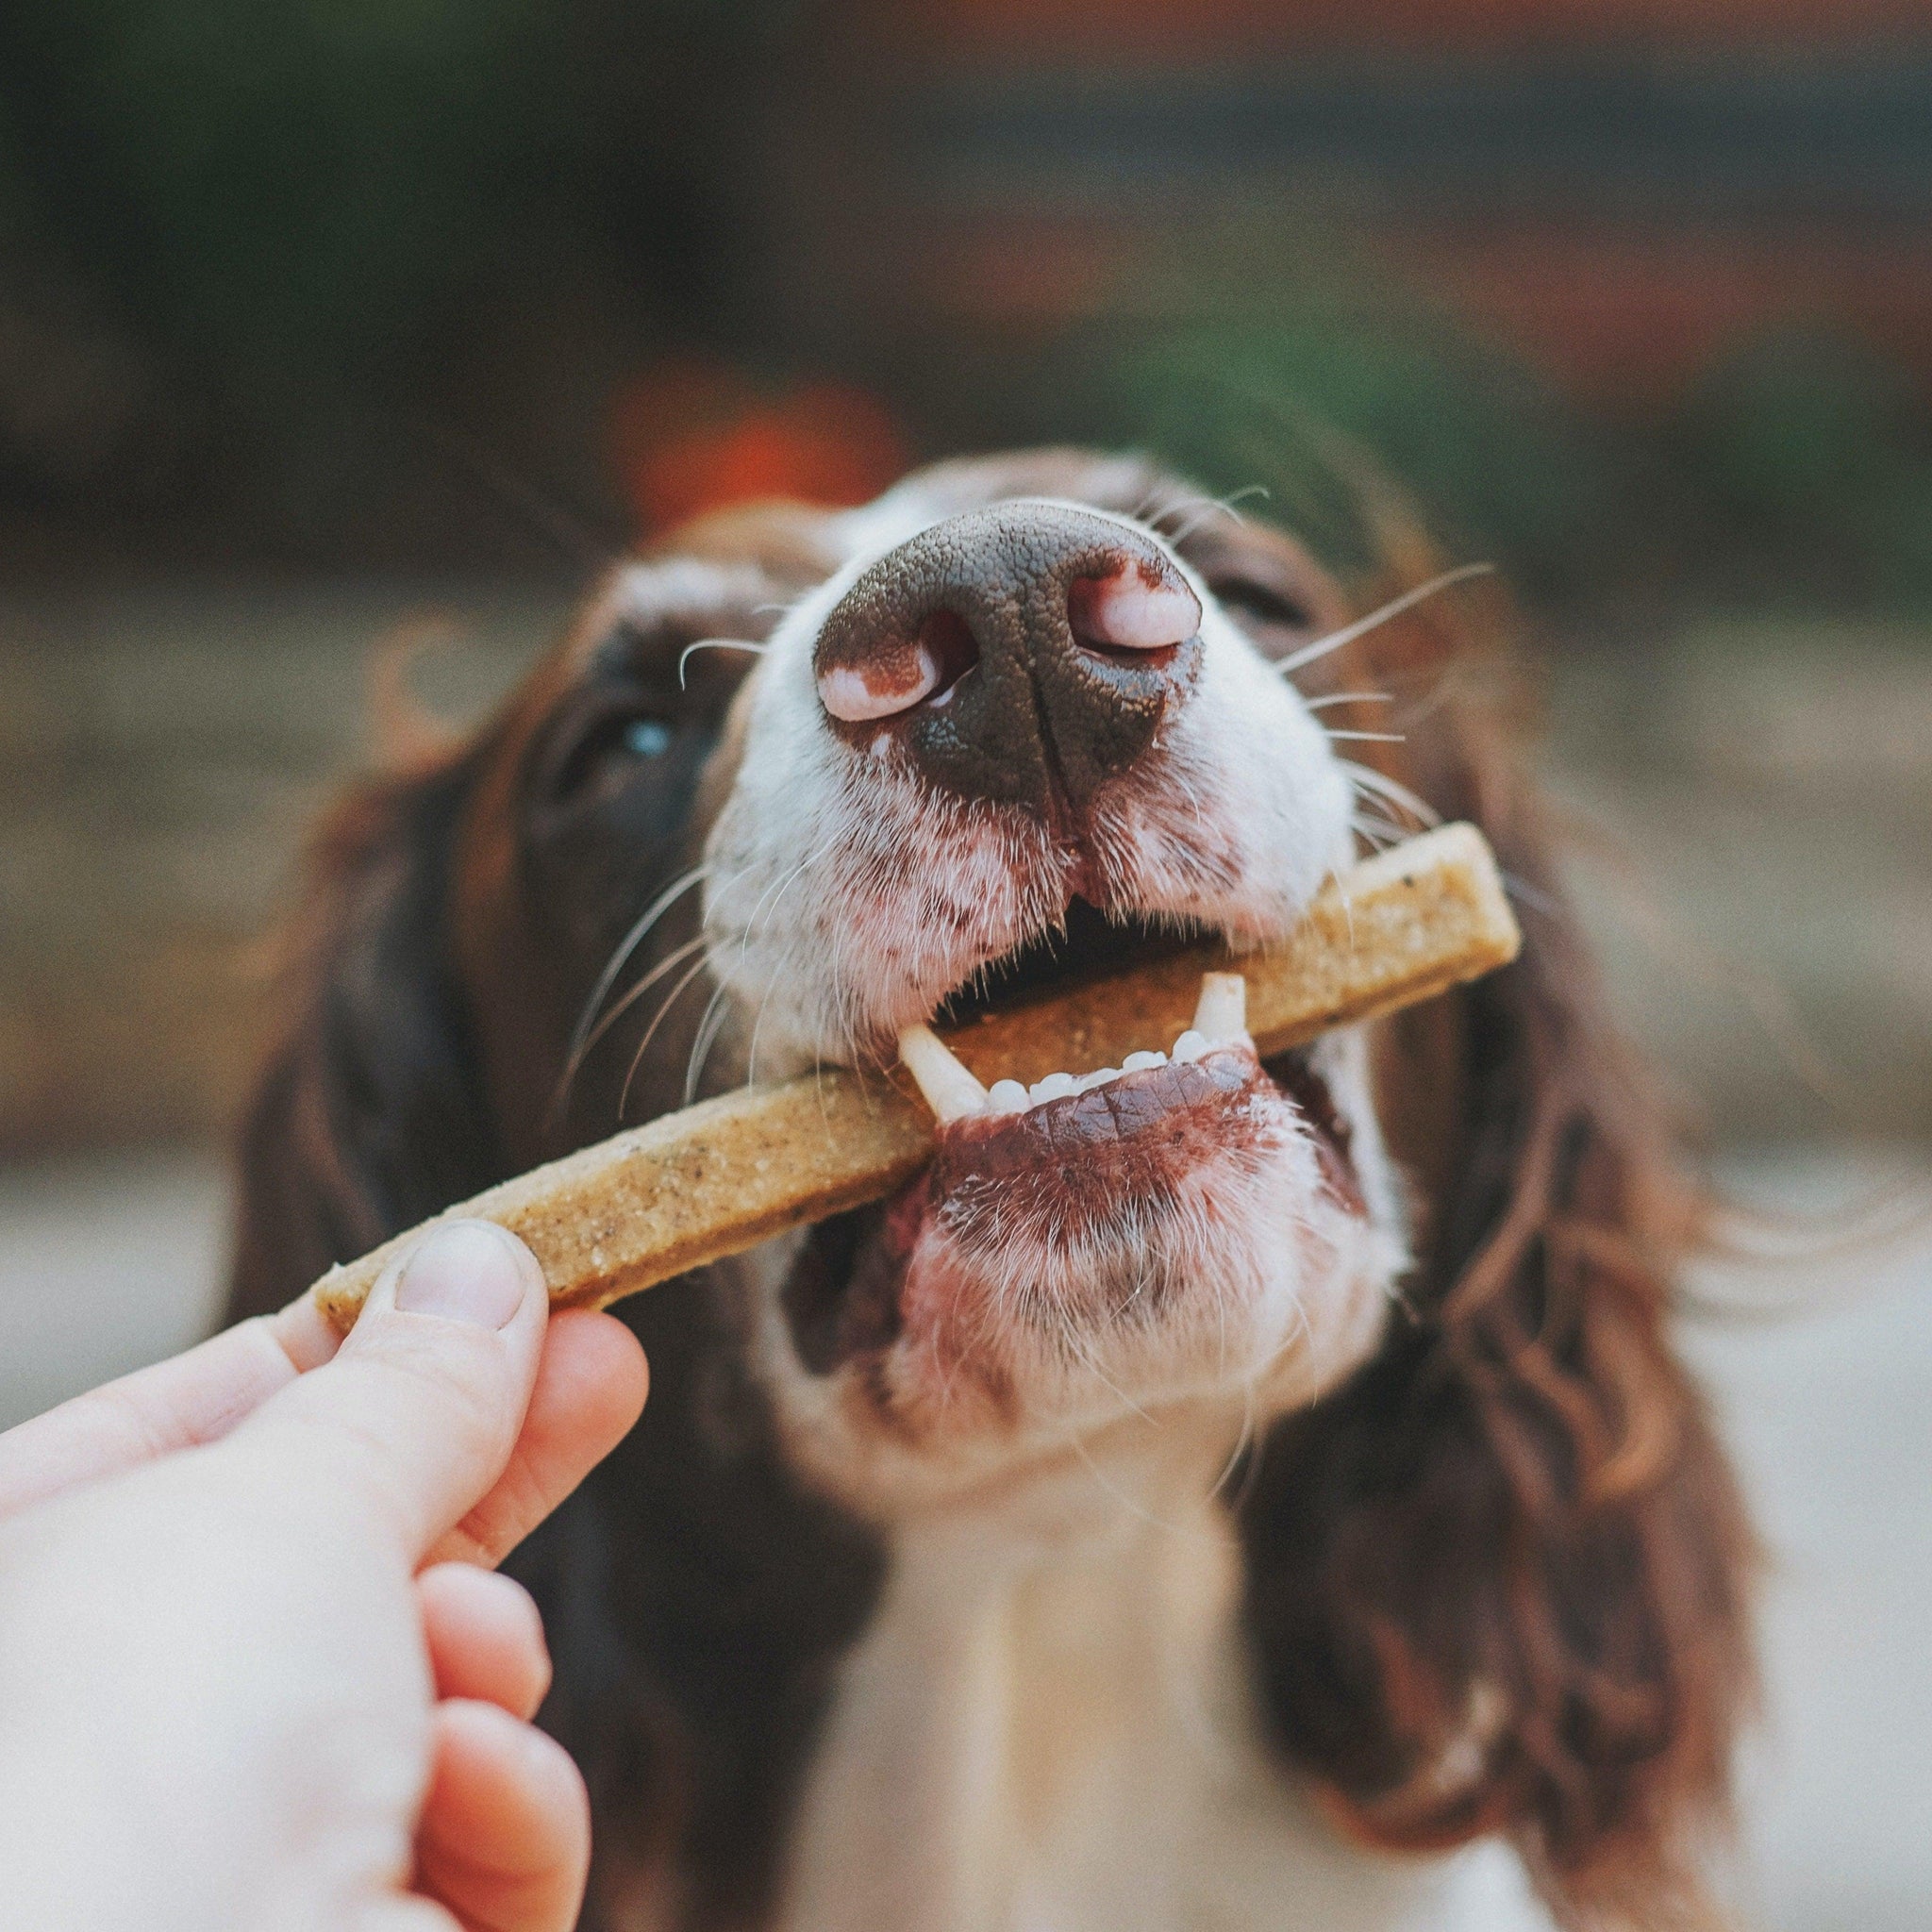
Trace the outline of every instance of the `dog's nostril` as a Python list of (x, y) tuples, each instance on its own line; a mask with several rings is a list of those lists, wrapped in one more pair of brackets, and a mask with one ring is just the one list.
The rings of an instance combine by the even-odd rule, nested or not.
[(1187, 586), (1160, 578), (1132, 560), (1105, 577), (1076, 576), (1068, 587), (1068, 618), (1074, 641), (1088, 649), (1141, 654), (1174, 650), (1196, 634), (1202, 619), (1201, 606)]
[(929, 695), (934, 705), (944, 704), (962, 676), (979, 661), (979, 646), (965, 620), (952, 610), (940, 608), (927, 616), (920, 627), (919, 644), (930, 655), (938, 667), (936, 679)]
[(1156, 745), (1163, 723), (1190, 700), (1205, 652), (1203, 603), (1153, 537), (1099, 515), (1055, 503), (1013, 499), (944, 517), (867, 564), (824, 617), (812, 654), (822, 717), (853, 749), (878, 758), (896, 751), (924, 779), (968, 798), (1029, 807), (1047, 816), (1086, 808), (1104, 782), (1123, 774)]
[(887, 641), (872, 649), (858, 661), (828, 665), (819, 673), (818, 687), (823, 707), (832, 716), (847, 723), (874, 722), (904, 713), (926, 699), (943, 705), (963, 675), (978, 661), (979, 648), (965, 620), (941, 608), (928, 614), (910, 641)]
[(874, 721), (904, 712), (932, 692), (941, 682), (941, 661), (922, 637), (908, 642), (890, 644), (873, 652), (858, 664), (833, 664), (821, 672), (817, 682), (822, 703), (829, 715), (850, 723)]

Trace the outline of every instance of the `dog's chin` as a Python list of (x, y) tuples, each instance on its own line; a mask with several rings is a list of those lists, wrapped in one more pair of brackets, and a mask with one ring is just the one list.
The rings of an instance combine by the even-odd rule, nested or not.
[(1351, 1154), (1351, 1130), (1305, 1060), (1264, 1068), (1244, 1043), (1131, 1074), (1016, 1114), (968, 1117), (942, 1127), (931, 1167), (884, 1207), (818, 1232), (792, 1262), (781, 1296), (792, 1349), (810, 1375), (784, 1403), (837, 1486), (876, 1504), (889, 1469), (910, 1480), (909, 1498), (1010, 1473), (1016, 1463), (1059, 1455), (1124, 1419), (1144, 1427), (1185, 1405), (1219, 1409), (1233, 1428), (1315, 1397), (1356, 1367), (1375, 1345), (1403, 1254), (1398, 1233), (1369, 1203)]

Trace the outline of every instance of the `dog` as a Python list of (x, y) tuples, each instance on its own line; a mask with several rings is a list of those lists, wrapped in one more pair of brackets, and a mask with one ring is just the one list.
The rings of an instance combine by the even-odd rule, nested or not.
[(1345, 580), (1289, 533), (1211, 503), (1145, 459), (1051, 450), (928, 467), (856, 511), (756, 505), (699, 519), (617, 568), (489, 724), (447, 754), (355, 791), (317, 837), (289, 1018), (244, 1123), (234, 1316), (281, 1306), (323, 1271), (489, 1183), (737, 1082), (891, 1061), (896, 1031), (1216, 933), (1243, 947), (1281, 934), (1337, 866), (1435, 815), (1482, 826), (1524, 910), (1523, 956), (1485, 981), (1262, 1064), (1243, 1038), (1191, 1043), (1125, 1071), (1081, 1069), (943, 1128), (932, 1167), (890, 1201), (782, 1238), (626, 1304), (654, 1370), (642, 1423), (511, 1564), (542, 1607), (558, 1673), (542, 1719), (583, 1765), (597, 1818), (591, 1928), (1316, 1928), (1332, 1932), (1703, 1924), (1737, 1719), (1748, 1702), (1750, 1531), (1702, 1402), (1669, 1342), (1673, 1277), (1698, 1222), (1667, 1126), (1608, 1032), (1512, 727), (1499, 591), (1424, 595), (1436, 561), (1387, 492), (1365, 486), (1355, 508), (1374, 544)]

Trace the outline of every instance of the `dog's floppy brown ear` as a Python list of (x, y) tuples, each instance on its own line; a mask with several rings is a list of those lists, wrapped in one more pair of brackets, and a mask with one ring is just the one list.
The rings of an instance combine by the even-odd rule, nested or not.
[(267, 1061), (241, 1129), (238, 1228), (228, 1319), (270, 1311), (297, 1295), (318, 1274), (499, 1177), (470, 1045), (468, 1019), (449, 958), (449, 874), (458, 816), (470, 783), (470, 759), (458, 758), (401, 777), (375, 781), (350, 794), (325, 822), (309, 851), (304, 902), (292, 939), (287, 1027)]
[[(1700, 1397), (1675, 1358), (1667, 1331), (1674, 1270), (1695, 1227), (1694, 1194), (1677, 1179), (1667, 1132), (1604, 1024), (1590, 962), (1561, 897), (1533, 798), (1482, 708), (1456, 696), (1454, 678), (1412, 710), (1405, 774), (1443, 814), (1482, 823), (1523, 902), (1525, 947), (1518, 962), (1412, 1023), (1383, 1108), (1414, 1108), (1426, 1152), (1420, 1262), (1381, 1354), (1335, 1395), (1277, 1425), (1259, 1452), (1242, 1507), (1249, 1622), (1264, 1707), (1278, 1747), (1311, 1776), (1346, 1829), (1388, 1847), (1442, 1847), (1491, 1831), (1509, 1834), (1565, 1924), (1654, 1927), (1702, 1923), (1697, 1837), (1724, 1816), (1733, 1729), (1751, 1689), (1744, 1600), (1752, 1541)], [(1440, 613), (1341, 673), (1350, 689), (1399, 684), (1424, 656), (1455, 648)]]

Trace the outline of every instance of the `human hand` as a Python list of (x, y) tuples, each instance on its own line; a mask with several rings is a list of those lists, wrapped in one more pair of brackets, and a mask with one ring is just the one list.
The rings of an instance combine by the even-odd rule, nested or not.
[(588, 1807), (580, 1778), (561, 1748), (528, 1724), (550, 1671), (536, 1608), (516, 1584), (488, 1570), (555, 1507), (637, 1419), (647, 1384), (642, 1354), (628, 1330), (607, 1315), (548, 1315), (543, 1281), (526, 1249), (488, 1224), (465, 1223), (433, 1236), (382, 1281), (344, 1343), (305, 1300), (0, 1435), (0, 1927), (85, 1932), (561, 1932), (575, 1922), (588, 1862)]

